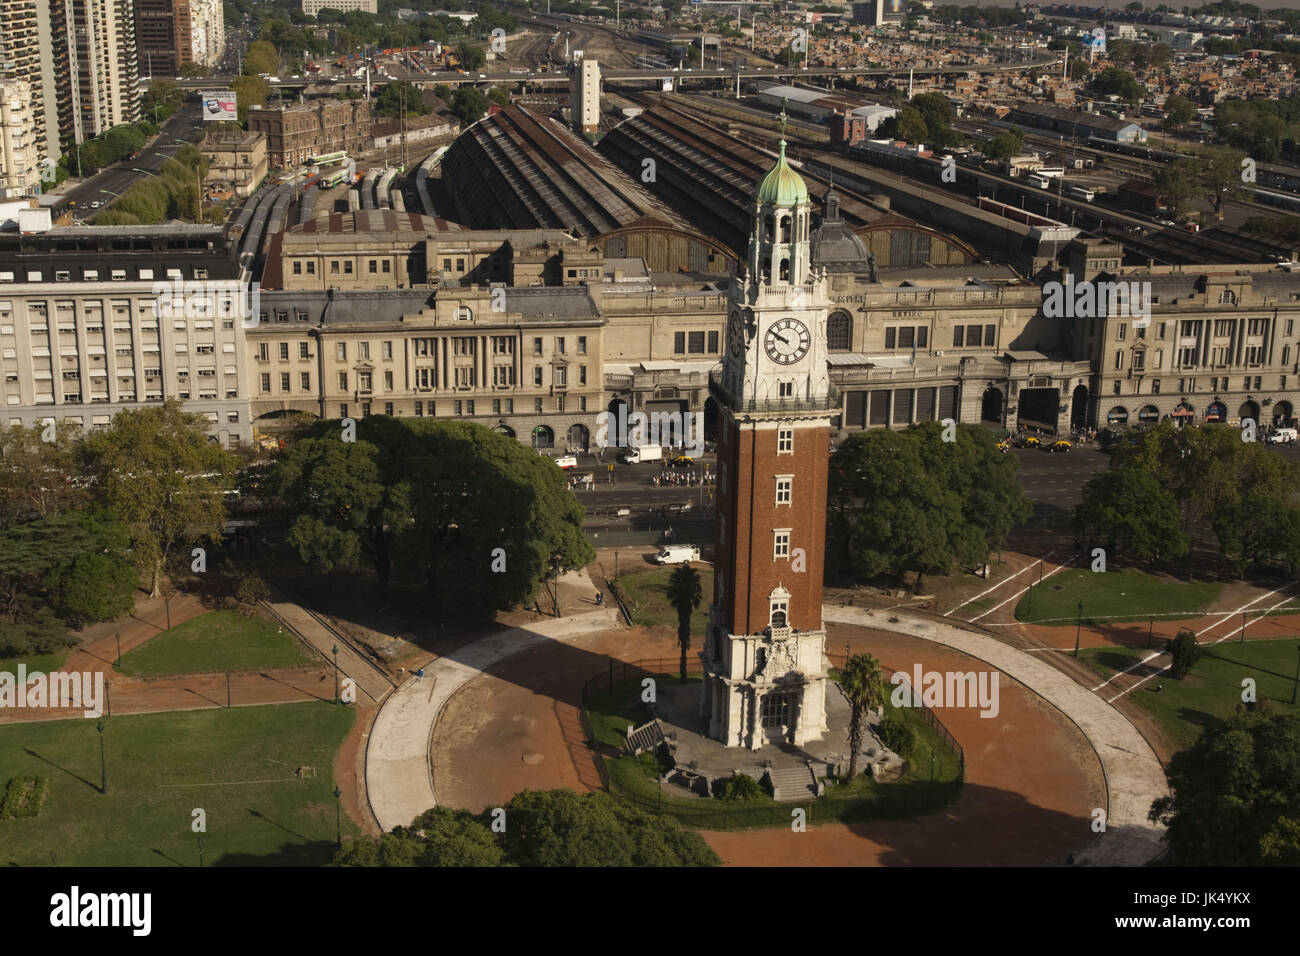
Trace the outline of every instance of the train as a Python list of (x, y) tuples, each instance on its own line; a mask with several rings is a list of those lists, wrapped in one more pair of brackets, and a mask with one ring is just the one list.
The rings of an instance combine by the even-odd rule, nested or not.
[(1300, 212), (1300, 196), (1256, 188), (1251, 190), (1255, 202), (1281, 208), (1293, 212)]
[(1147, 160), (1162, 162), (1170, 162), (1187, 157), (1179, 153), (1157, 149), (1144, 144), (1125, 143), (1094, 136), (1089, 136), (1084, 144), (1090, 148)]

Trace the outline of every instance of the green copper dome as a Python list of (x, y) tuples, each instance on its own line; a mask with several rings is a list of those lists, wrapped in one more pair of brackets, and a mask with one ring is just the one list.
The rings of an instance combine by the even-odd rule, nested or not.
[(781, 139), (779, 155), (776, 165), (766, 175), (759, 184), (755, 197), (756, 203), (783, 206), (792, 206), (810, 201), (808, 190), (803, 178), (791, 168), (786, 159), (785, 152), (786, 142)]

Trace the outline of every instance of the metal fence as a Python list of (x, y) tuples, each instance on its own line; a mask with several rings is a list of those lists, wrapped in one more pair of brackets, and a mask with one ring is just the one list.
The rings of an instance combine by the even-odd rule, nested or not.
[[(870, 797), (858, 795), (745, 806), (737, 806), (704, 797), (694, 801), (670, 795), (665, 801), (661, 783), (655, 797), (612, 776), (605, 757), (595, 752), (594, 759), (604, 790), (650, 813), (672, 816), (681, 823), (698, 829), (715, 830), (790, 825), (794, 810), (803, 809), (805, 823), (851, 822), (872, 819), (915, 816), (941, 809), (955, 801), (964, 782), (964, 750), (931, 709), (918, 705), (916, 709), (958, 759), (958, 774), (951, 781), (916, 781), (889, 783)], [(619, 685), (647, 677), (680, 678), (680, 661), (662, 658), (632, 662), (610, 662), (608, 670), (594, 675), (582, 686), (580, 711), (583, 730), (591, 747), (597, 749), (597, 736), (587, 713), (590, 699)], [(687, 658), (687, 676), (703, 674), (700, 660)], [(847, 656), (827, 654), (833, 666), (843, 669)]]

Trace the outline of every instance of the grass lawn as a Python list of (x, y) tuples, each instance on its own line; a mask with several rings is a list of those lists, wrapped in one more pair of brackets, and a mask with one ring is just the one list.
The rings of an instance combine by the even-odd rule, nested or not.
[(1076, 620), (1078, 602), (1083, 601), (1083, 621), (1108, 621), (1145, 620), (1149, 617), (1197, 616), (1212, 607), (1223, 586), (1216, 582), (1188, 582), (1129, 569), (1095, 573), (1085, 568), (1072, 568), (1047, 578), (1022, 597), (1016, 608), (1017, 621), (1072, 626)]
[[(683, 824), (703, 829), (724, 829), (753, 826), (790, 826), (792, 808), (802, 805), (809, 810), (808, 822), (855, 821), (914, 816), (940, 809), (952, 795), (952, 786), (960, 775), (960, 761), (917, 710), (905, 707), (898, 711), (916, 732), (916, 748), (909, 758), (907, 771), (898, 780), (882, 784), (862, 773), (848, 785), (827, 781), (826, 795), (815, 800), (779, 803), (766, 794), (743, 802), (678, 796), (676, 787), (659, 788), (656, 759), (650, 754), (605, 758), (605, 767), (616, 794), (649, 809), (660, 807)], [(639, 704), (640, 680), (622, 684), (588, 699), (587, 712), (596, 741), (622, 752), (625, 741), (623, 734), (629, 724), (640, 724), (645, 718), (645, 709)], [(932, 752), (934, 756), (934, 782), (930, 782)]]
[[(667, 601), (666, 592), (669, 578), (676, 566), (667, 566), (648, 571), (625, 574), (619, 578), (617, 583), (629, 605), (634, 623), (643, 626), (667, 625), (675, 630), (677, 626), (677, 612)], [(692, 616), (692, 633), (701, 634), (706, 631), (708, 622), (708, 606), (713, 594), (713, 569), (702, 566), (692, 565), (700, 574), (702, 599)]]
[(46, 673), (59, 670), (62, 666), (71, 648), (64, 648), (48, 654), (35, 654), (14, 658), (0, 659), (0, 672), (17, 673), (17, 667), (19, 663), (25, 664), (27, 674)]
[[(334, 758), (354, 720), (354, 710), (317, 701), (296, 704), (117, 717), (107, 719), (103, 736), (109, 792), (99, 793), (101, 774), (98, 734), (93, 719), (0, 725), (0, 788), (17, 776), (42, 776), (49, 787), (40, 815), (0, 822), (0, 860), (4, 865), (47, 866), (53, 861), (65, 866), (198, 866), (196, 834), (191, 831), (192, 810), (205, 810), (204, 865), (317, 865), (328, 861), (335, 848)], [(315, 769), (315, 777), (298, 778), (294, 770), (303, 766)], [(356, 835), (358, 829), (343, 815), (344, 834)]]
[[(1243, 678), (1255, 679), (1257, 699), (1268, 699), (1269, 706), (1278, 712), (1300, 712), (1300, 708), (1291, 706), (1292, 680), (1296, 670), (1300, 637), (1275, 640), (1252, 640), (1243, 644), (1230, 641), (1204, 646), (1204, 654), (1183, 681), (1174, 680), (1166, 673), (1150, 680), (1127, 696), (1156, 719), (1172, 743), (1179, 749), (1187, 748), (1198, 739), (1204, 729), (1232, 716), (1241, 700)], [(1130, 666), (1151, 652), (1143, 648), (1108, 647), (1082, 650), (1079, 656), (1106, 678)]]
[(234, 670), (249, 670), (299, 666), (312, 663), (294, 636), (281, 630), (277, 623), (260, 617), (247, 617), (234, 610), (220, 610), (201, 615), (160, 634), (141, 646), (123, 655), (117, 670), (129, 676), (141, 676)]

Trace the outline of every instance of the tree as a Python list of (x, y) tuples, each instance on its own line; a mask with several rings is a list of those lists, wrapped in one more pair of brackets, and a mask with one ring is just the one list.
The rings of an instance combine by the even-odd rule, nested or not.
[(336, 853), (332, 866), (351, 866), (492, 867), (502, 865), (503, 853), (494, 834), (484, 822), (465, 811), (438, 806), (427, 811), (414, 820), (409, 828), (400, 826), (378, 838), (362, 837)]
[(1167, 825), (1168, 863), (1181, 866), (1258, 866), (1300, 862), (1300, 719), (1296, 715), (1256, 712), (1236, 715), (1219, 725), (1207, 728), (1195, 745), (1174, 755), (1167, 771), (1172, 795), (1154, 801), (1149, 819)]
[(986, 157), (993, 160), (1004, 160), (1020, 154), (1023, 150), (1024, 138), (1023, 132), (1017, 129), (1007, 131), (990, 139), (984, 149)]
[(1201, 174), (1198, 179), (1204, 197), (1211, 203), (1214, 214), (1219, 215), (1225, 203), (1237, 200), (1244, 192), (1241, 179), (1244, 155), (1238, 151), (1221, 147), (1208, 150), (1208, 163), (1204, 154), (1199, 162)]
[(256, 76), (261, 74), (274, 75), (278, 73), (279, 63), (279, 55), (274, 45), (263, 38), (252, 42), (244, 55), (241, 70), (243, 74)]
[(1115, 95), (1127, 103), (1137, 103), (1148, 95), (1147, 90), (1138, 83), (1130, 72), (1115, 67), (1108, 67), (1094, 76), (1089, 84), (1095, 92), (1105, 95)]
[(718, 864), (718, 859), (697, 832), (685, 829), (669, 817), (653, 815), (618, 802), (606, 792), (598, 791), (581, 795), (568, 790), (534, 791), (526, 790), (514, 796), (505, 808), (508, 825), (502, 839), (507, 861), (522, 866), (701, 866)]
[(74, 508), (84, 501), (86, 494), (75, 459), (79, 430), (58, 426), (51, 420), (28, 429), (18, 426), (0, 427), (0, 527), (46, 517)]
[(1181, 630), (1174, 639), (1169, 641), (1168, 648), (1171, 658), (1170, 672), (1173, 679), (1182, 680), (1189, 672), (1202, 655), (1202, 650), (1197, 642), (1195, 633), (1188, 630)]
[(1164, 105), (1165, 113), (1163, 124), (1165, 129), (1177, 129), (1186, 125), (1197, 117), (1197, 107), (1190, 99), (1179, 94), (1171, 94), (1166, 100)]
[(674, 608), (678, 617), (678, 642), (680, 650), (680, 680), (685, 683), (687, 677), (687, 656), (691, 641), (691, 620), (693, 612), (699, 605), (702, 599), (702, 592), (700, 574), (687, 563), (677, 567), (670, 576), (666, 593), (668, 601)]
[(925, 140), (942, 146), (950, 132), (950, 125), (955, 113), (953, 103), (943, 93), (922, 93), (913, 97), (909, 105), (920, 113), (926, 126)]
[(487, 98), (478, 88), (471, 85), (466, 85), (458, 89), (453, 96), (450, 106), (452, 113), (458, 117), (464, 126), (469, 126), (481, 118), (487, 109)]
[(457, 46), (457, 56), (464, 70), (479, 70), (487, 60), (482, 47), (463, 42)]
[(488, 100), (502, 107), (507, 107), (510, 103), (510, 97), (508, 92), (504, 89), (500, 87), (493, 87), (488, 91), (487, 96)]
[(237, 113), (238, 119), (241, 124), (246, 124), (249, 108), (266, 106), (270, 90), (268, 82), (255, 74), (245, 74), (235, 78), (232, 84), (232, 90), (236, 93)]
[(1212, 526), (1220, 544), (1220, 551), (1226, 562), (1241, 576), (1247, 568), (1277, 565), (1290, 576), (1300, 569), (1300, 508), (1280, 498), (1249, 496), (1238, 502), (1221, 506), (1212, 516)]
[(425, 103), (422, 91), (409, 81), (393, 81), (384, 85), (372, 101), (372, 108), (378, 115), (392, 118), (400, 116), (403, 102), (408, 116), (422, 115), (431, 111), (431, 107)]
[(1191, 198), (1199, 191), (1197, 185), (1201, 170), (1197, 162), (1190, 160), (1177, 160), (1161, 167), (1156, 173), (1155, 182), (1160, 191), (1161, 200), (1176, 220), (1186, 215)]
[(850, 756), (848, 780), (854, 779), (857, 772), (858, 757), (861, 750), (866, 727), (866, 717), (869, 710), (882, 705), (885, 698), (884, 682), (879, 662), (869, 654), (857, 654), (848, 660), (840, 680), (840, 686), (850, 706), (849, 740)]
[(906, 106), (894, 117), (890, 117), (881, 122), (878, 133), (882, 137), (901, 139), (910, 143), (923, 142), (928, 136), (928, 128), (924, 117), (919, 110), (911, 106)]
[(208, 421), (202, 416), (185, 412), (179, 400), (168, 400), (164, 405), (120, 412), (109, 426), (88, 436), (84, 444), (88, 471), (94, 476), (96, 500), (128, 525), (139, 571), (150, 580), (151, 595), (158, 596), (162, 569), (182, 545), (201, 540), (219, 543), (226, 518), (223, 489), (230, 488), (234, 469), (232, 455), (208, 437)]
[(1141, 563), (1175, 559), (1187, 553), (1189, 543), (1180, 526), (1180, 517), (1176, 500), (1153, 476), (1137, 467), (1118, 467), (1095, 475), (1084, 485), (1082, 499), (1074, 513), (1074, 527), (1088, 552), (1096, 544), (1101, 544), (1110, 558), (1127, 553)]

